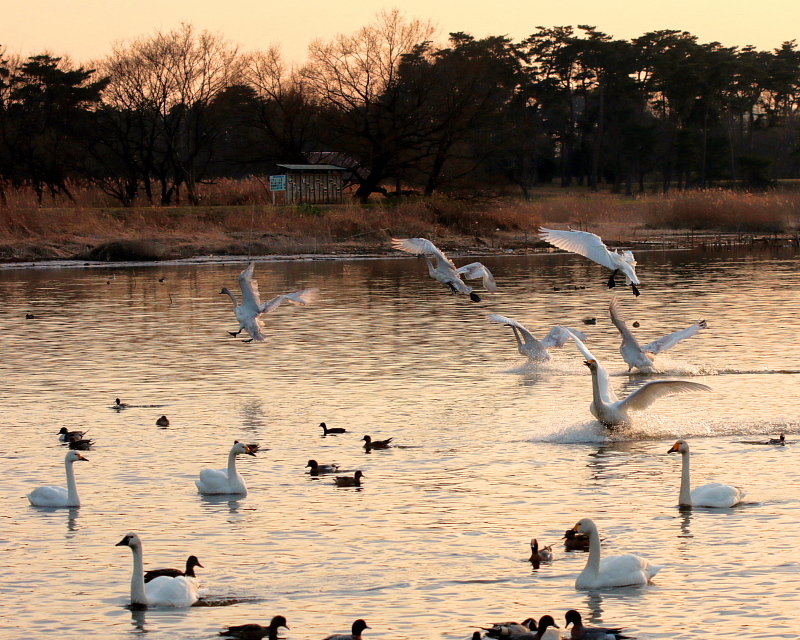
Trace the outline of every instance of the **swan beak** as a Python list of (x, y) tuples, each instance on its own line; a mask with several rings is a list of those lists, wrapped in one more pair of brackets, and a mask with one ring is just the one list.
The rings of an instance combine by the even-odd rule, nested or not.
[(572, 529), (572, 531), (577, 533), (579, 529), (580, 523), (576, 523), (576, 524)]
[(125, 536), (120, 542), (115, 544), (114, 546), (128, 546), (129, 538), (128, 536)]
[(220, 291), (220, 295), (223, 294), (225, 294), (225, 291)]
[(668, 451), (667, 453), (679, 452), (679, 447), (678, 443), (675, 443)]
[(78, 458), (76, 458), (80, 461), (88, 461), (88, 459), (83, 456), (79, 454), (78, 453)]

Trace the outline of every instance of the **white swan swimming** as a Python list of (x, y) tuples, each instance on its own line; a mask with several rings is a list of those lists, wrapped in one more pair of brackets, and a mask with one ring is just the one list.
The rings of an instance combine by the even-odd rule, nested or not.
[(573, 529), (577, 533), (588, 534), (590, 539), (589, 554), (586, 565), (577, 578), (575, 584), (575, 589), (594, 589), (608, 587), (616, 587), (647, 584), (657, 573), (663, 565), (654, 565), (644, 558), (631, 554), (608, 556), (601, 559), (601, 546), (599, 533), (596, 525), (590, 518), (584, 518), (577, 523)]
[(649, 382), (637, 389), (625, 398), (620, 401), (614, 391), (607, 372), (592, 355), (579, 338), (573, 335), (573, 340), (587, 360), (583, 363), (590, 369), (592, 376), (593, 399), (590, 407), (591, 414), (599, 421), (608, 426), (623, 426), (630, 425), (632, 421), (629, 411), (643, 411), (658, 399), (665, 396), (698, 391), (711, 391), (710, 387), (696, 382), (677, 380), (660, 380)]
[(636, 261), (631, 251), (609, 251), (599, 236), (588, 232), (572, 230), (554, 230), (540, 227), (540, 238), (552, 245), (563, 250), (576, 253), (612, 270), (612, 273), (607, 283), (608, 289), (616, 286), (614, 278), (618, 271), (623, 273), (626, 278), (626, 286), (630, 285), (635, 296), (641, 295), (637, 287), (640, 283), (635, 271)]
[(688, 443), (683, 440), (677, 440), (667, 453), (680, 452), (682, 457), (682, 471), (679, 495), (679, 506), (692, 506), (722, 508), (732, 507), (740, 502), (747, 493), (741, 489), (734, 486), (717, 483), (711, 483), (690, 489), (690, 453)]
[(77, 490), (73, 467), (73, 463), (77, 461), (89, 461), (75, 450), (70, 450), (65, 457), (65, 462), (67, 485), (66, 489), (59, 486), (43, 486), (35, 489), (27, 495), (31, 505), (46, 507), (80, 507), (80, 501)]
[(551, 348), (560, 348), (567, 342), (572, 335), (576, 335), (582, 340), (587, 340), (583, 332), (557, 325), (552, 328), (545, 338), (539, 341), (522, 325), (513, 319), (498, 314), (489, 314), (486, 318), (492, 322), (504, 324), (512, 328), (517, 344), (519, 353), (535, 361), (547, 361), (551, 358), (547, 350)]
[(182, 576), (173, 577), (167, 576), (158, 576), (145, 584), (144, 579), (142, 545), (139, 535), (129, 532), (116, 546), (130, 546), (133, 556), (133, 572), (131, 582), (131, 604), (142, 606), (152, 605), (157, 606), (189, 607), (199, 600), (199, 593), (197, 583), (194, 578)]
[(263, 332), (263, 325), (259, 319), (260, 315), (271, 312), (285, 302), (289, 302), (296, 305), (304, 305), (314, 302), (318, 295), (318, 288), (311, 288), (277, 296), (262, 304), (260, 300), (257, 281), (253, 280), (254, 263), (250, 262), (245, 270), (239, 275), (238, 279), (242, 292), (242, 301), (240, 305), (235, 296), (227, 287), (223, 287), (220, 294), (227, 294), (232, 299), (236, 318), (239, 322), (239, 329), (235, 332), (228, 332), (235, 337), (244, 329), (252, 337), (245, 342), (261, 342), (267, 338)]
[(256, 455), (252, 446), (235, 441), (229, 453), (227, 469), (216, 470), (212, 469), (205, 469), (200, 472), (199, 479), (194, 481), (200, 493), (205, 495), (226, 494), (236, 494), (247, 495), (247, 488), (243, 478), (236, 470), (236, 456), (240, 454)]
[[(480, 302), (481, 298), (460, 278), (475, 279), (481, 278), (484, 288), (490, 292), (496, 292), (497, 288), (495, 280), (488, 268), (478, 262), (471, 263), (456, 269), (453, 262), (429, 240), (421, 238), (392, 239), (392, 247), (396, 249), (424, 257), (431, 277), (450, 288), (451, 292), (468, 295), (473, 302)], [(429, 256), (436, 257), (436, 265), (434, 268)]]
[(630, 371), (635, 367), (644, 372), (648, 373), (653, 371), (653, 360), (656, 355), (670, 348), (682, 340), (693, 336), (703, 329), (707, 328), (707, 324), (704, 319), (685, 329), (671, 333), (641, 347), (621, 316), (618, 298), (614, 295), (609, 306), (609, 310), (612, 322), (621, 334), (622, 340), (619, 350)]

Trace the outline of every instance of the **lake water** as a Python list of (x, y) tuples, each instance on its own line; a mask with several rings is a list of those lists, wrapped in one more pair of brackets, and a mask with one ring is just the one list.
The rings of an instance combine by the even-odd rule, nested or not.
[[(5, 434), (0, 546), (0, 637), (9, 638), (213, 638), (225, 626), (287, 616), (290, 640), (348, 632), (354, 618), (366, 618), (368, 639), (468, 638), (481, 625), (551, 613), (563, 627), (565, 610), (577, 608), (587, 621), (622, 626), (639, 639), (747, 637), (796, 638), (800, 606), (800, 562), (794, 542), (800, 514), (798, 443), (780, 447), (745, 444), (786, 432), (788, 441), (800, 442), (800, 342), (796, 337), (800, 296), (800, 259), (788, 250), (779, 253), (639, 252), (642, 297), (618, 288), (625, 317), (644, 343), (705, 317), (710, 328), (673, 348), (657, 363), (667, 375), (707, 383), (713, 392), (661, 399), (631, 427), (609, 435), (590, 418), (591, 378), (573, 344), (553, 352), (552, 362), (530, 366), (518, 354), (509, 328), (486, 322), (488, 312), (514, 317), (540, 337), (556, 323), (582, 328), (619, 392), (626, 393), (652, 377), (627, 374), (608, 315), (607, 272), (574, 255), (487, 256), (501, 290), (478, 304), (447, 294), (418, 259), (306, 260), (256, 263), (262, 298), (315, 285), (322, 291), (318, 305), (280, 308), (264, 318), (269, 342), (247, 345), (225, 333), (237, 327), (228, 297), (218, 295), (223, 284), (235, 289), (242, 263), (0, 269), (2, 340), (0, 418)], [(143, 537), (145, 567), (181, 567), (189, 553), (199, 556), (208, 607), (129, 611), (130, 550), (114, 545), (130, 530)], [(587, 555), (564, 552), (560, 537), (582, 517), (594, 518), (604, 539), (604, 554), (634, 552), (665, 566), (650, 586), (583, 592), (573, 588)], [(81, 509), (43, 509), (30, 506), (24, 494), (43, 484), (64, 484), (64, 449), (55, 435), (61, 427), (86, 430), (97, 444), (76, 467)], [(691, 442), (693, 485), (716, 480), (743, 486), (747, 502), (732, 509), (677, 509), (681, 459), (665, 453), (678, 436)], [(241, 456), (237, 465), (251, 492), (242, 499), (200, 497), (193, 482), (202, 468), (224, 468), (228, 451), (236, 439), (262, 445), (257, 457)], [(342, 489), (303, 473), (309, 457), (365, 472), (363, 489)], [(535, 569), (526, 562), (531, 537), (554, 547), (555, 561)], [(393, 437), (396, 448), (365, 454), (360, 439)], [(319, 421), (349, 432), (322, 438)], [(111, 408), (115, 397), (136, 406), (118, 412)], [(166, 430), (154, 424), (162, 413), (172, 421)], [(597, 317), (596, 327), (580, 323), (587, 316)]]

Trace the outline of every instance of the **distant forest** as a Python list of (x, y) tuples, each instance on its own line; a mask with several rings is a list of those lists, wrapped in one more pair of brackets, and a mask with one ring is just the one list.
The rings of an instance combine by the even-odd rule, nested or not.
[(106, 58), (84, 68), (48, 54), (16, 59), (0, 51), (0, 205), (11, 189), (34, 189), (38, 197), (69, 198), (74, 184), (94, 184), (124, 205), (200, 203), (202, 184), (224, 178), (241, 179), (273, 173), (275, 163), (328, 163), (347, 167), (358, 198), (410, 189), (419, 193), (516, 190), (528, 199), (539, 184), (583, 185), (589, 190), (608, 183), (615, 192), (631, 194), (656, 186), (659, 191), (716, 187), (766, 188), (781, 179), (800, 179), (800, 52), (794, 40), (773, 51), (700, 42), (690, 32), (653, 31), (631, 40), (617, 40), (590, 26), (538, 28), (520, 43), (500, 35), (478, 39), (464, 33), (451, 33), (445, 46), (434, 44), (432, 25), (388, 11), (355, 33), (312, 43), (304, 65), (286, 66), (278, 48), (245, 54), (216, 34), (197, 31), (190, 25), (116, 46)]

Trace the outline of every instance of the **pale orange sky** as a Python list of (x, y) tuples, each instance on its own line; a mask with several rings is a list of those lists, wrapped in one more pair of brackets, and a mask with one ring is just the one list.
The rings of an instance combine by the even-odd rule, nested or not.
[(371, 0), (268, 2), (264, 0), (238, 0), (226, 2), (211, 2), (204, 0), (5, 0), (2, 12), (3, 27), (0, 31), (0, 43), (12, 54), (32, 55), (46, 51), (57, 55), (68, 54), (78, 63), (105, 56), (115, 41), (125, 41), (152, 33), (155, 29), (170, 30), (185, 22), (217, 33), (246, 50), (260, 50), (279, 43), (288, 61), (303, 62), (308, 43), (315, 38), (327, 39), (338, 33), (350, 33), (371, 22), (378, 10), (400, 8), (407, 17), (433, 21), (443, 39), (448, 32), (463, 31), (478, 37), (505, 34), (517, 40), (534, 32), (536, 26), (591, 25), (617, 38), (632, 38), (651, 30), (678, 29), (691, 32), (703, 42), (718, 41), (727, 46), (752, 44), (758, 48), (772, 50), (787, 40), (800, 39), (800, 0), (675, 0), (663, 2), (620, 0), (608, 2), (581, 0), (538, 1), (534, 0), (468, 0), (460, 2), (437, 0), (406, 0), (402, 3)]

